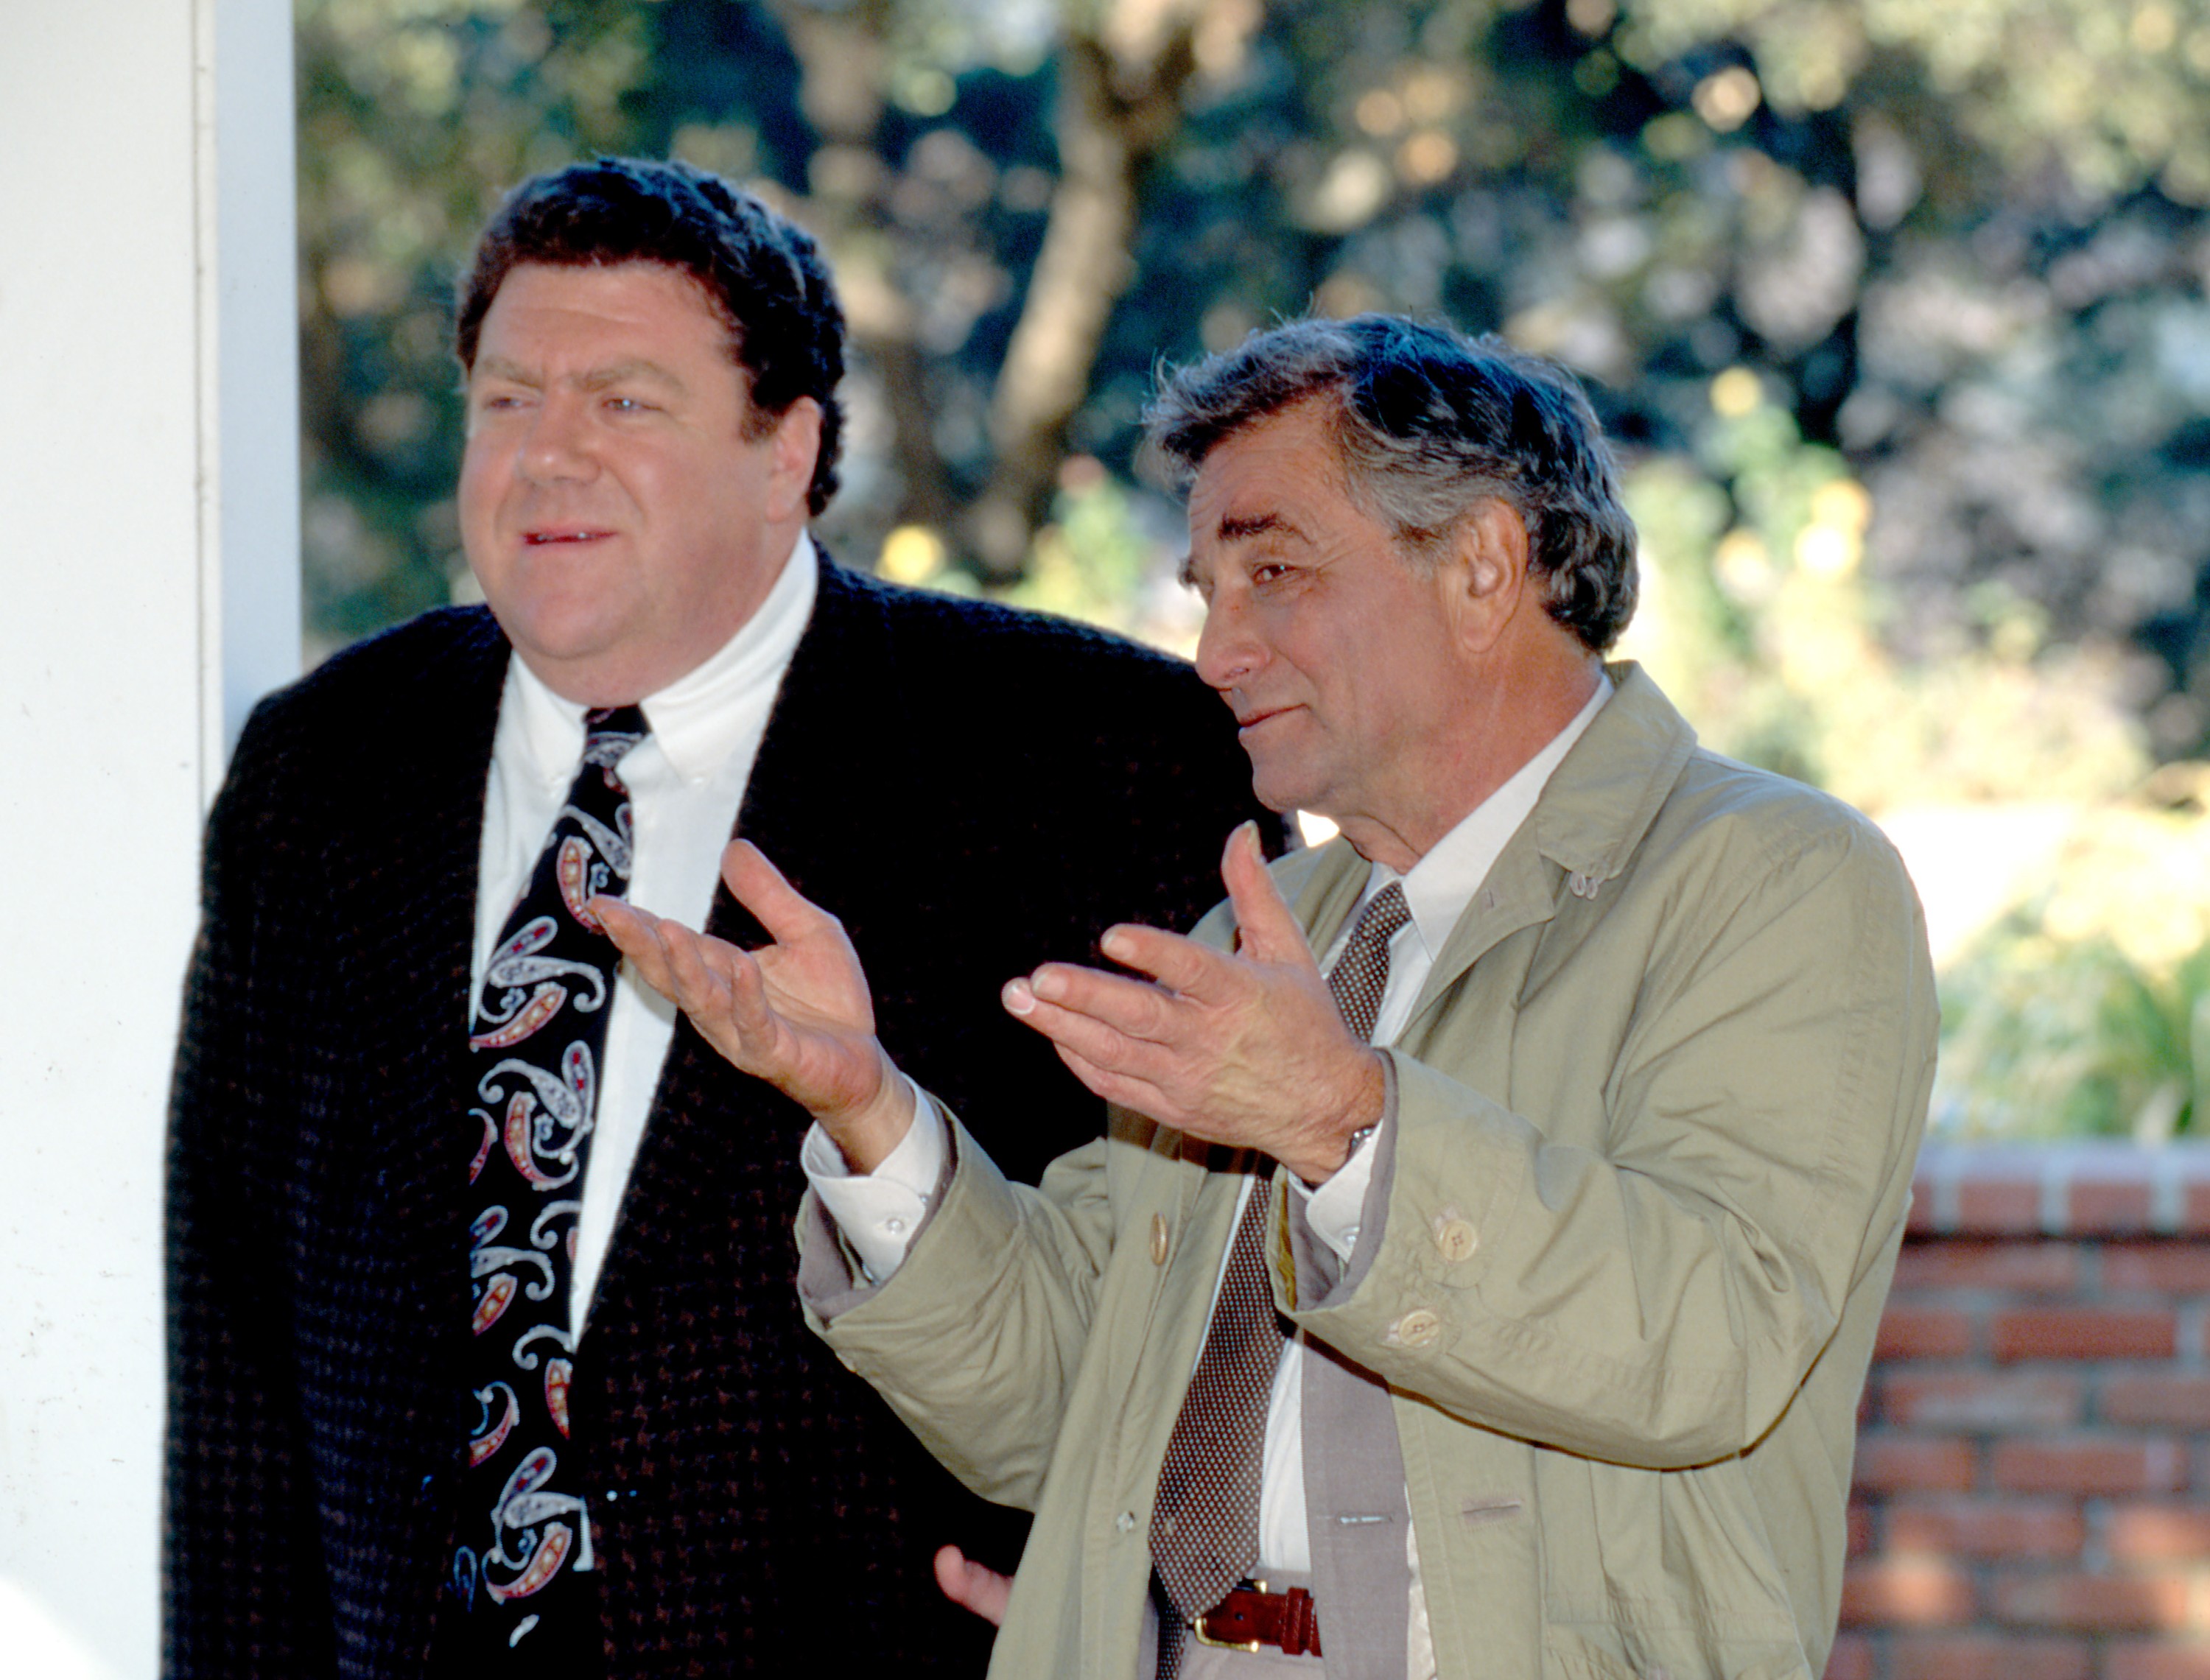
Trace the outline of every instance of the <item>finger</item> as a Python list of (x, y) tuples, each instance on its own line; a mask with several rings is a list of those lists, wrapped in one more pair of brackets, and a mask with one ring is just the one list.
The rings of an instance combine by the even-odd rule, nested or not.
[(1162, 1077), (1181, 1060), (1172, 1048), (1154, 1040), (1133, 1035), (1097, 1017), (1049, 1002), (1036, 992), (1035, 981), (1015, 980), (1005, 988), (1001, 997), (1009, 1012), (1063, 1050), (1072, 1050), (1092, 1063), (1121, 1075), (1151, 1081)]
[(1238, 919), (1238, 954), (1257, 961), (1317, 967), (1305, 936), (1265, 864), (1255, 822), (1245, 822), (1232, 834), (1223, 853), (1222, 873)]
[(1028, 994), (1040, 1003), (1091, 1021), (1130, 1038), (1158, 1044), (1179, 1036), (1184, 1027), (1175, 1020), (1176, 1001), (1172, 993), (1154, 984), (1070, 964), (1048, 963), (1027, 978)]
[(1152, 978), (1175, 993), (1208, 1002), (1222, 1002), (1236, 991), (1233, 958), (1180, 935), (1139, 924), (1119, 924), (1108, 930), (1101, 941), (1101, 948), (1111, 960)]
[(657, 991), (673, 1001), (672, 981), (668, 970), (666, 948), (658, 931), (658, 918), (642, 913), (621, 900), (600, 894), (590, 900), (586, 906), (639, 977)]
[(933, 1561), (935, 1576), (941, 1591), (951, 1602), (969, 1611), (994, 1626), (1002, 1626), (1011, 1588), (1011, 1578), (981, 1563), (966, 1558), (957, 1546), (947, 1545), (938, 1550)]
[(692, 932), (678, 923), (665, 922), (659, 930), (674, 990), (670, 995), (699, 1025), (725, 1022), (743, 1035), (747, 1043), (760, 1042), (773, 1030), (758, 964), (750, 954), (722, 941)]
[(734, 897), (755, 916), (776, 943), (788, 943), (835, 920), (796, 890), (767, 856), (748, 840), (735, 840), (724, 850), (722, 876)]

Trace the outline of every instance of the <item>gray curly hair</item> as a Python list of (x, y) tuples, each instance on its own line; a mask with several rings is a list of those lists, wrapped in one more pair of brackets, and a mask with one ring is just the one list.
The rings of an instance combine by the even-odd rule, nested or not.
[(1610, 648), (1632, 617), (1637, 596), (1636, 531), (1621, 503), (1616, 469), (1597, 416), (1575, 378), (1559, 364), (1519, 351), (1490, 334), (1476, 338), (1402, 317), (1368, 313), (1347, 320), (1303, 320), (1253, 333), (1240, 346), (1170, 373), (1143, 416), (1145, 432), (1187, 491), (1206, 455), (1227, 437), (1299, 401), (1325, 396), (1336, 406), (1332, 431), (1354, 499), (1392, 528), (1406, 558), (1432, 566), (1461, 519), (1477, 501), (1499, 497), (1517, 512), (1529, 532), (1531, 565), (1543, 576), (1548, 613), (1595, 653)]

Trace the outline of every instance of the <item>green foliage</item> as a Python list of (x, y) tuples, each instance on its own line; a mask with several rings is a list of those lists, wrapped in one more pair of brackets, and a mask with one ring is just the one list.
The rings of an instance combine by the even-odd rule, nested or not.
[(1010, 602), (1125, 629), (1133, 629), (1144, 577), (1156, 552), (1156, 543), (1136, 526), (1129, 494), (1094, 461), (1085, 458), (1064, 473), (1054, 521), (1037, 533), (1028, 577), (1019, 585), (999, 593)]
[(2008, 920), (1945, 978), (1942, 1062), (1935, 1108), (1936, 1132), (1958, 1138), (2117, 1135), (2151, 1144), (2210, 1129), (2210, 944), (2164, 972), (2131, 960), (2108, 937), (2068, 942), (2052, 938), (2031, 911)]
[[(1645, 603), (1629, 641), (1720, 750), (1817, 782), (1876, 812), (1965, 800), (2061, 802), (2084, 813), (2040, 890), (1947, 971), (1942, 1123), (1969, 1135), (2080, 1129), (2147, 1135), (2202, 1126), (2210, 837), (2198, 819), (2128, 801), (2152, 766), (2210, 748), (2210, 0), (1412, 0), (1392, 8), (1319, 0), (300, 0), (300, 201), (310, 643), (334, 645), (464, 588), (451, 497), (461, 431), (448, 344), (452, 274), (502, 190), (528, 172), (604, 149), (683, 156), (740, 178), (814, 227), (831, 251), (854, 332), (848, 484), (821, 532), (841, 557), (938, 587), (992, 591), (1187, 647), (1198, 615), (1174, 582), (1176, 512), (1138, 470), (1136, 420), (1160, 359), (1185, 361), (1285, 315), (1392, 308), (1500, 333), (1579, 369), (1618, 442), (1644, 549)], [(1053, 230), (1126, 213), (1126, 237), (1055, 280), (1043, 271)]]
[[(1076, 398), (1057, 445), (1133, 479), (1134, 421), (1157, 358), (1180, 360), (1307, 305), (1436, 311), (1562, 356), (1585, 371), (1629, 454), (1694, 459), (1716, 481), (1779, 501), (1732, 508), (1725, 527), (1772, 538), (1805, 493), (1757, 466), (1755, 449), (1821, 449), (1872, 498), (1863, 561), (1870, 594), (1912, 603), (1874, 627), (1901, 655), (1923, 662), (1988, 646), (1987, 587), (2035, 607), (2045, 645), (2114, 649), (2161, 754), (2210, 740), (2210, 636), (2196, 587), (2210, 554), (2210, 315), (2201, 301), (2210, 247), (2198, 209), (2210, 28), (2205, 0), (1971, 0), (1936, 7), (1910, 0), (1423, 0), (1382, 9), (1331, 0), (302, 0), (300, 50), (310, 599), (317, 638), (341, 639), (446, 593), (460, 569), (448, 499), (458, 437), (444, 300), (471, 232), (504, 186), (528, 171), (601, 148), (673, 152), (751, 179), (829, 237), (858, 334), (854, 468), (824, 533), (846, 557), (866, 560), (894, 527), (933, 529), (956, 569), (979, 565), (958, 524), (1003, 467), (995, 382), (1038, 286), (1035, 264), (1072, 148), (1139, 146), (1127, 274), (1092, 276), (1112, 297), (1095, 352), (1075, 351)], [(1717, 435), (1708, 388), (1735, 367), (1759, 379), (1765, 440)], [(1070, 64), (1095, 53), (1119, 130), (1071, 128)]]

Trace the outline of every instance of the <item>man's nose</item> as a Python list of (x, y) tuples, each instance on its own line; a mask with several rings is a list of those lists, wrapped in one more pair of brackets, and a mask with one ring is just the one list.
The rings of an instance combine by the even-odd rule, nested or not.
[(568, 482), (590, 478), (596, 473), (596, 461), (589, 449), (586, 426), (588, 403), (582, 398), (564, 393), (548, 395), (536, 408), (522, 442), (519, 465), (525, 477), (538, 484)]
[(1238, 593), (1224, 588), (1216, 589), (1206, 612), (1195, 656), (1195, 666), (1202, 680), (1217, 690), (1225, 691), (1243, 683), (1265, 662), (1265, 649), (1253, 624), (1248, 607)]

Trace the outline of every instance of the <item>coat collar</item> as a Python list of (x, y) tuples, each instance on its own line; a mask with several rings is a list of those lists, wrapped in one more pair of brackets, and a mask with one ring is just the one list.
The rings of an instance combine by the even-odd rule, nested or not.
[[(1453, 929), (1429, 974), (1412, 1016), (1416, 1021), (1482, 956), (1513, 932), (1554, 918), (1568, 898), (1593, 899), (1625, 869), (1695, 750), (1695, 733), (1639, 665), (1624, 661), (1606, 667), (1616, 689), (1553, 774), (1531, 814), (1507, 845)], [(1317, 952), (1327, 949), (1356, 906), (1368, 877), (1368, 864), (1340, 839), (1310, 854), (1297, 854), (1283, 864), (1283, 887)]]

